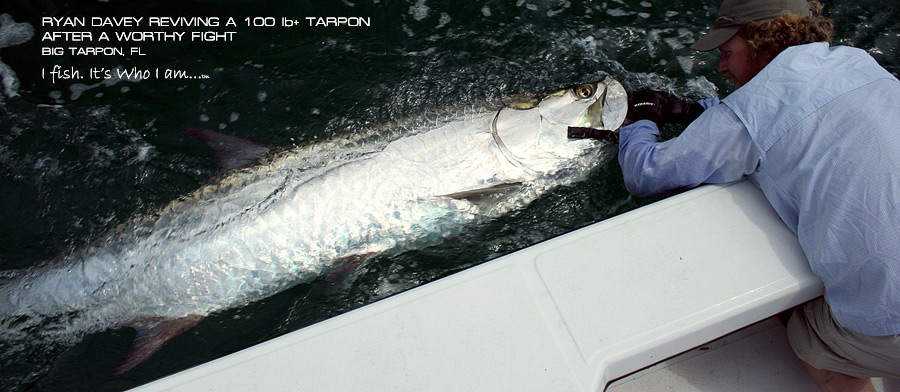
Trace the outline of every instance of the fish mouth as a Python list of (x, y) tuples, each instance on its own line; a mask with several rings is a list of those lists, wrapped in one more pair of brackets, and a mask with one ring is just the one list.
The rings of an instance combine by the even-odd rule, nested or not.
[(608, 89), (606, 85), (602, 83), (597, 83), (598, 88), (602, 88), (602, 92), (599, 92), (596, 101), (587, 108), (587, 113), (586, 117), (587, 121), (587, 127), (594, 128), (604, 129), (603, 112), (606, 96)]
[(571, 140), (586, 139), (604, 140), (618, 143), (618, 130), (624, 122), (627, 111), (627, 93), (619, 82), (609, 76), (596, 84), (598, 88), (603, 88), (595, 94), (595, 101), (586, 108), (584, 126), (569, 126), (567, 132), (567, 138)]
[[(621, 83), (609, 76), (607, 76), (601, 83), (605, 88), (601, 98), (600, 98), (588, 108), (588, 118), (591, 118), (592, 127), (612, 131), (617, 131), (623, 124), (628, 111), (627, 93)], [(594, 123), (595, 119), (599, 119), (596, 125)]]

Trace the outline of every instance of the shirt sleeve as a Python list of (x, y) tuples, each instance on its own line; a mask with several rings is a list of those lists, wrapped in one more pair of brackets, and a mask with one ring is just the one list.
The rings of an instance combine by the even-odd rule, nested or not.
[(697, 103), (701, 105), (704, 109), (708, 109), (718, 104), (719, 104), (720, 101), (718, 97), (710, 97), (708, 98), (702, 99), (697, 101)]
[(623, 174), (626, 187), (630, 193), (640, 197), (660, 196), (673, 193), (705, 183), (722, 183), (738, 180), (754, 172), (759, 164), (760, 156), (747, 130), (731, 109), (715, 100), (700, 103), (711, 105), (704, 113), (688, 126), (681, 135), (665, 142), (659, 143), (659, 131), (654, 123), (648, 120), (642, 120), (621, 128), (619, 132), (619, 153), (618, 158)]

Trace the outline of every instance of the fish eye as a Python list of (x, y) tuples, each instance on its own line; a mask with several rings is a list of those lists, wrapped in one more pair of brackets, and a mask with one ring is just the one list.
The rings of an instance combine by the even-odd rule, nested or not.
[(576, 96), (580, 98), (590, 98), (594, 93), (594, 86), (588, 84), (577, 86), (573, 88), (573, 91)]

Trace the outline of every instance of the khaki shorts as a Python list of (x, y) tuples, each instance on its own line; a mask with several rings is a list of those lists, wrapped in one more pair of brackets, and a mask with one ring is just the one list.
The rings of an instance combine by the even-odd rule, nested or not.
[(795, 308), (787, 326), (788, 338), (797, 356), (816, 368), (829, 370), (860, 378), (882, 377), (889, 378), (900, 378), (900, 335), (888, 336), (870, 336), (861, 334), (840, 326), (833, 317), (829, 305), (822, 297)]

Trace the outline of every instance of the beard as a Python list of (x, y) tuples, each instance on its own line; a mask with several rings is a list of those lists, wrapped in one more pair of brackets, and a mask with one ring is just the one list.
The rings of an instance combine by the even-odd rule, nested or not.
[(738, 82), (737, 77), (733, 74), (729, 72), (728, 72), (723, 75), (727, 78), (727, 79), (735, 83), (737, 83)]
[(737, 77), (733, 74), (731, 72), (728, 72), (723, 75), (734, 84), (734, 88), (737, 89), (741, 87), (744, 83), (744, 82), (739, 81)]

